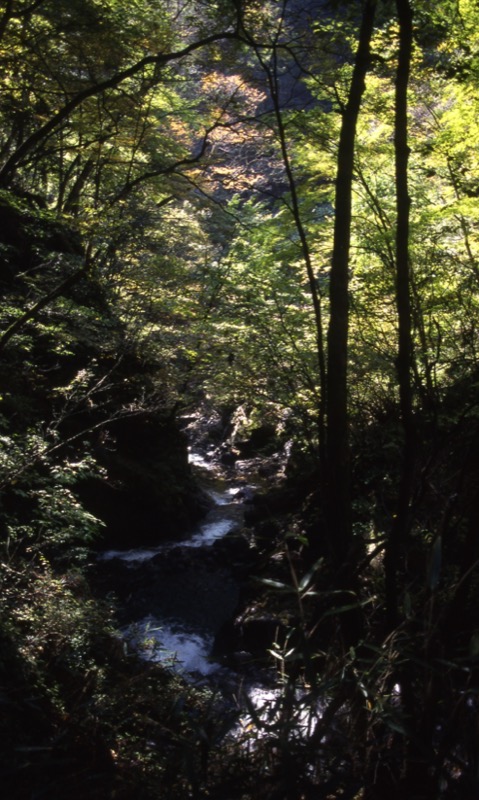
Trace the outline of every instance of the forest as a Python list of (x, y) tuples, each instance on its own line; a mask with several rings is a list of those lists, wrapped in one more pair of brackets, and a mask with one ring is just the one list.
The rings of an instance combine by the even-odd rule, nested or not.
[[(0, 602), (0, 778), (5, 797), (21, 800), (477, 800), (479, 784), (479, 4), (470, 0), (0, 0)], [(210, 675), (185, 675), (171, 659), (144, 658), (150, 635), (135, 645), (124, 637), (125, 611), (142, 590), (140, 605), (183, 594), (171, 574), (192, 574), (218, 616), (211, 659), (223, 665)], [(212, 480), (235, 487), (235, 523), (221, 540), (195, 554), (184, 545), (212, 511)], [(155, 554), (150, 566), (139, 567), (102, 556), (150, 547)], [(269, 705), (258, 709), (245, 688), (261, 680), (270, 692)], [(217, 600), (208, 581), (212, 570), (229, 600)], [(201, 616), (204, 602), (194, 596), (183, 604)]]

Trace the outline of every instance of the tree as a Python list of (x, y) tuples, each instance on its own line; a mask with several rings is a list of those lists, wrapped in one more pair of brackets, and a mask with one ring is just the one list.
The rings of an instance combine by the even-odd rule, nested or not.
[(326, 442), (326, 462), (323, 469), (324, 488), (328, 537), (335, 565), (340, 570), (348, 562), (352, 540), (351, 489), (348, 395), (348, 368), (349, 289), (352, 189), (354, 173), (354, 152), (357, 122), (362, 98), (365, 88), (365, 78), (370, 65), (370, 47), (377, 3), (373, 0), (366, 0), (363, 7), (363, 13), (354, 66), (347, 101), (343, 108), (337, 160), (334, 237), (330, 279), (330, 318), (328, 332), (326, 401), (327, 415)]
[(414, 423), (411, 378), (413, 358), (412, 325), (410, 294), (411, 287), (409, 261), (409, 218), (410, 200), (408, 186), (408, 164), (409, 156), (407, 111), (408, 107), (408, 91), (413, 35), (412, 13), (408, 0), (397, 0), (397, 11), (399, 26), (399, 51), (396, 80), (395, 125), (396, 200), (397, 204), (396, 239), (396, 268), (397, 272), (396, 291), (398, 318), (398, 349), (397, 364), (401, 417), (404, 434), (403, 459), (396, 515), (387, 544), (385, 560), (386, 582), (386, 601), (388, 624), (392, 631), (398, 623), (396, 573), (401, 551), (404, 547), (410, 524), (410, 507), (412, 489), (414, 482), (416, 432)]
[(264, 73), (274, 117), (276, 135), (289, 193), (286, 202), (292, 217), (297, 233), (306, 273), (314, 316), (314, 322), (316, 337), (316, 351), (319, 386), (318, 420), (319, 448), (324, 450), (325, 429), (326, 366), (325, 361), (323, 325), (323, 317), (320, 294), (315, 273), (312, 253), (302, 212), (297, 180), (295, 176), (290, 153), (284, 115), (282, 95), (282, 54), (290, 46), (284, 42), (284, 30), (286, 26), (284, 6), (276, 24), (276, 31), (271, 37), (271, 45), (263, 55), (262, 48), (250, 33), (247, 37), (255, 52), (260, 65)]
[[(32, 22), (32, 35), (12, 41), (17, 64), (24, 59), (27, 66), (23, 91), (33, 95), (38, 108), (28, 107), (29, 118), (27, 126), (15, 109), (15, 118), (22, 119), (15, 132), (5, 143), (3, 164), (0, 169), (0, 183), (4, 188), (12, 182), (22, 165), (35, 163), (35, 152), (44, 154), (46, 142), (50, 143), (53, 135), (69, 129), (75, 114), (86, 107), (90, 99), (102, 97), (108, 106), (109, 98), (118, 99), (117, 89), (127, 86), (132, 79), (138, 79), (151, 90), (161, 82), (162, 71), (169, 63), (179, 61), (208, 45), (238, 38), (235, 29), (227, 20), (225, 28), (189, 41), (177, 50), (167, 51), (172, 39), (164, 34), (165, 28), (156, 24), (162, 16), (162, 5), (158, 6), (155, 18), (148, 21), (156, 27), (147, 48), (152, 51), (148, 55), (135, 59), (139, 51), (131, 47), (128, 15), (122, 16), (118, 7), (112, 15), (100, 11), (93, 0), (81, 0), (79, 7), (74, 9), (79, 15), (78, 20), (88, 19), (86, 30), (88, 37), (84, 46), (75, 47), (76, 38), (67, 39), (73, 43), (73, 50), (69, 55), (74, 57), (75, 68), (70, 72), (64, 70), (65, 53), (61, 41), (49, 40), (58, 32), (62, 37), (62, 23), (68, 25), (71, 15), (70, 6), (61, 8), (64, 17), (57, 28), (55, 12), (46, 1), (29, 9), (28, 21)], [(95, 27), (96, 23), (106, 26), (112, 36), (108, 52), (111, 60), (100, 70), (93, 49), (98, 41)], [(43, 82), (38, 85), (35, 74), (27, 72), (37, 58), (46, 62), (47, 68), (40, 71)], [(86, 57), (91, 59), (92, 68), (83, 70), (79, 66)], [(44, 52), (47, 36), (49, 41), (49, 52)], [(118, 46), (118, 41), (127, 45), (123, 48)], [(99, 136), (100, 143), (105, 135), (104, 131)], [(73, 19), (72, 26), (81, 24)], [(111, 135), (110, 128), (106, 133), (108, 139)], [(133, 57), (134, 63), (126, 64)]]

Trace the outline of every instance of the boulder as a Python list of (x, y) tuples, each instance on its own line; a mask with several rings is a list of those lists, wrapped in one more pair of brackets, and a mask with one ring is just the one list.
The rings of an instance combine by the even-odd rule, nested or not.
[(100, 546), (105, 547), (125, 548), (148, 544), (157, 544), (164, 540), (179, 537), (194, 526), (212, 505), (212, 501), (195, 483), (187, 457), (187, 442), (172, 420), (151, 414), (128, 417), (113, 421), (109, 427), (108, 446), (98, 446), (95, 454), (100, 464), (106, 468), (106, 477), (91, 477), (83, 481), (78, 488), (79, 495), (87, 510), (105, 523), (105, 531)]

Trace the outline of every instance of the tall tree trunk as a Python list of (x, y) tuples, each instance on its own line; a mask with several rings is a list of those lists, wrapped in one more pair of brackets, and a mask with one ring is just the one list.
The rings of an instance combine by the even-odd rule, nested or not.
[[(389, 633), (400, 624), (397, 570), (403, 565), (407, 541), (411, 525), (411, 506), (416, 458), (416, 436), (413, 409), (412, 379), (414, 360), (412, 332), (411, 282), (409, 254), (410, 200), (408, 185), (408, 164), (410, 151), (408, 143), (408, 92), (413, 42), (413, 16), (409, 0), (395, 0), (399, 27), (399, 50), (396, 78), (394, 147), (395, 145), (396, 221), (396, 297), (398, 320), (398, 344), (397, 367), (401, 421), (403, 429), (403, 454), (396, 512), (385, 553), (386, 626)], [(399, 785), (399, 797), (436, 797), (435, 781), (429, 770), (433, 757), (431, 746), (435, 718), (433, 708), (438, 686), (434, 679), (424, 680), (423, 694), (420, 699), (414, 686), (417, 674), (414, 663), (406, 661), (397, 670), (396, 679), (399, 684), (405, 718), (410, 731), (405, 743), (405, 761)], [(429, 662), (428, 643), (424, 660)]]
[(324, 470), (328, 535), (333, 558), (337, 567), (341, 568), (348, 557), (352, 540), (351, 491), (348, 404), (348, 378), (347, 369), (349, 313), (349, 262), (352, 208), (352, 190), (354, 167), (354, 150), (358, 115), (365, 86), (365, 79), (370, 63), (370, 44), (373, 30), (376, 6), (376, 0), (365, 0), (357, 50), (348, 99), (343, 111), (337, 163), (334, 238), (330, 285), (330, 319), (328, 335), (326, 466)]
[(408, 0), (396, 0), (399, 29), (399, 53), (396, 80), (395, 111), (395, 132), (394, 139), (395, 151), (397, 219), (396, 228), (396, 296), (398, 320), (398, 342), (397, 371), (400, 400), (400, 409), (403, 432), (403, 458), (396, 513), (385, 554), (386, 610), (388, 630), (393, 630), (398, 624), (397, 572), (410, 526), (410, 505), (412, 493), (415, 456), (415, 430), (413, 414), (411, 377), (413, 357), (413, 346), (411, 328), (410, 273), (409, 260), (409, 226), (410, 200), (408, 188), (408, 162), (410, 150), (408, 145), (407, 98), (413, 38), (412, 12)]

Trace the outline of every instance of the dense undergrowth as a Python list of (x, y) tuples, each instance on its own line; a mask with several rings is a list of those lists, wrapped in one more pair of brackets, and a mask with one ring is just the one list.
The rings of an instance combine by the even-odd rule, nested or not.
[[(2, 784), (11, 798), (156, 797), (164, 786), (171, 797), (187, 796), (197, 771), (196, 746), (211, 700), (160, 668), (146, 668), (125, 649), (115, 629), (114, 604), (94, 597), (88, 584), (88, 565), (94, 557), (94, 548), (114, 533), (114, 541), (140, 542), (155, 537), (186, 529), (201, 514), (205, 504), (190, 475), (185, 444), (169, 414), (164, 386), (159, 388), (149, 375), (160, 366), (145, 364), (119, 318), (107, 310), (103, 288), (83, 273), (77, 288), (67, 286), (42, 309), (37, 300), (64, 281), (73, 261), (83, 257), (78, 237), (66, 226), (56, 222), (32, 202), (4, 195), (1, 204), (4, 226), (3, 264), (6, 330), (22, 319), (12, 338), (2, 338), (1, 455), (2, 506), (0, 632)], [(26, 319), (24, 302), (37, 310)]]

